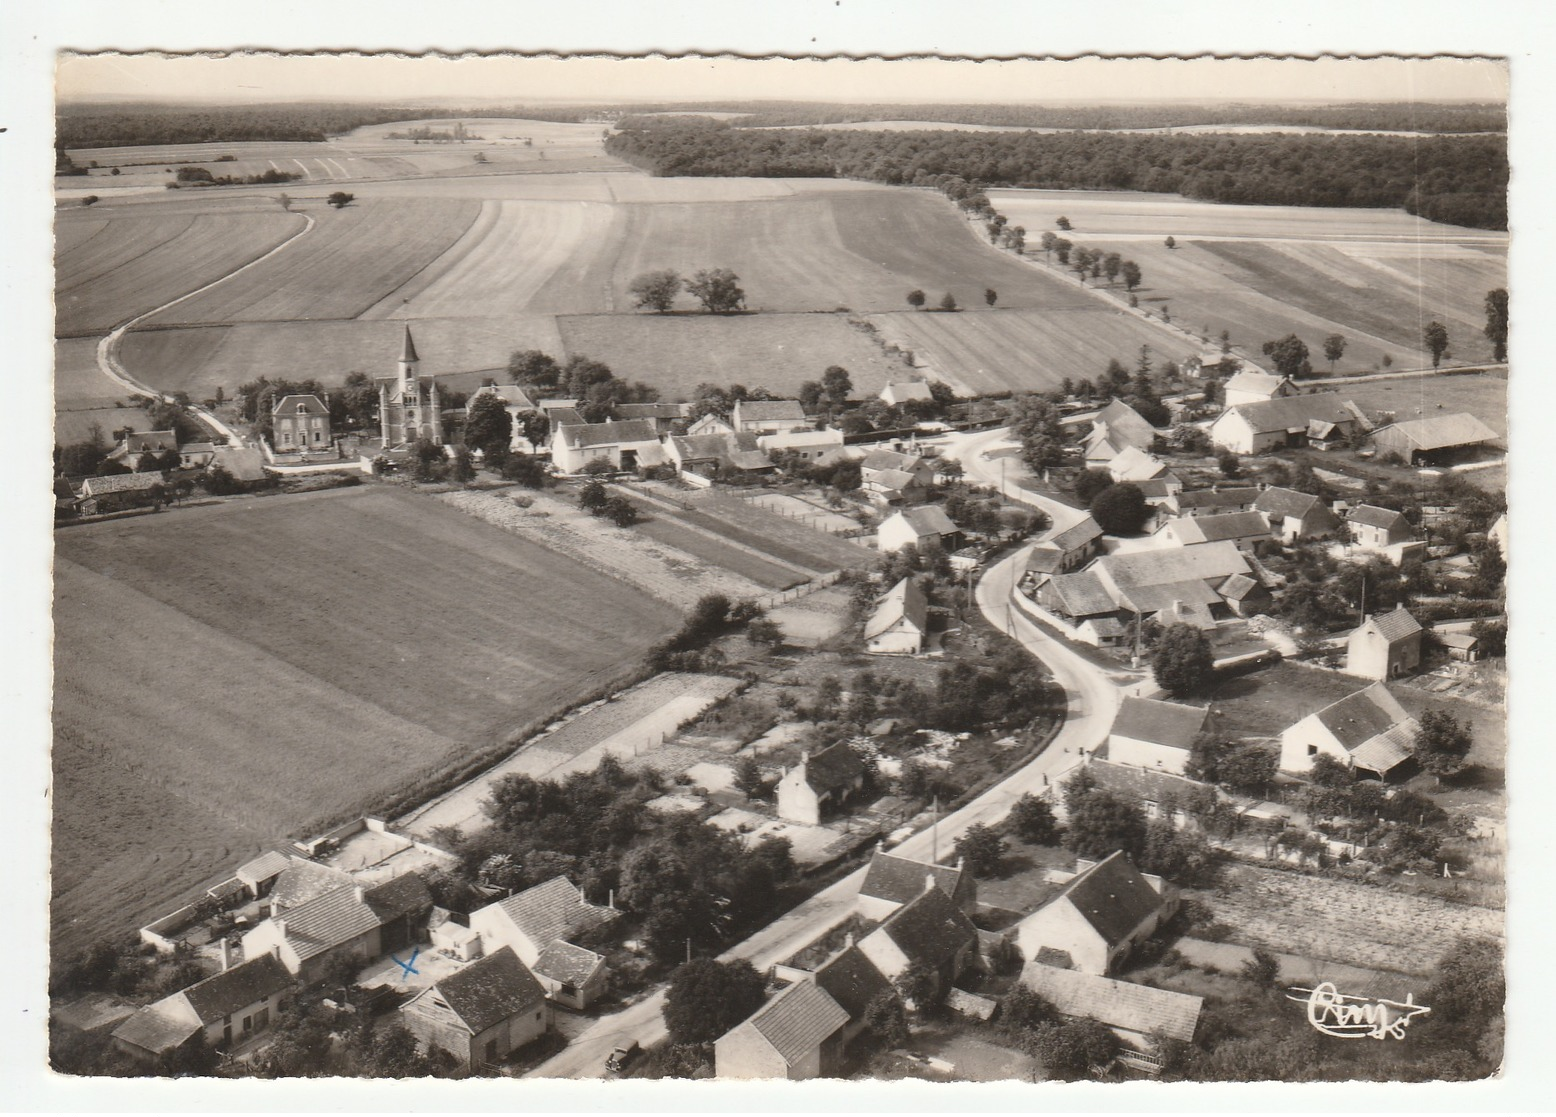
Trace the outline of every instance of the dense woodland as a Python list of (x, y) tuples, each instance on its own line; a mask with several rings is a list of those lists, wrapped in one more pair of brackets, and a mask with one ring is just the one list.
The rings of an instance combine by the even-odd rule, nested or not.
[(1168, 135), (1071, 132), (1060, 134), (1029, 133), (761, 131), (734, 129), (720, 121), (683, 121), (676, 125), (623, 129), (606, 139), (607, 152), (664, 176), (845, 177), (895, 184), (922, 184), (933, 175), (952, 174), (986, 185), (1046, 189), (1137, 190), (1181, 195), (1214, 202), (1337, 207), (1401, 207), (1431, 219), (1476, 227), (1505, 228), (1508, 173), (1505, 136), (1442, 136), (1426, 139), (1365, 135)]

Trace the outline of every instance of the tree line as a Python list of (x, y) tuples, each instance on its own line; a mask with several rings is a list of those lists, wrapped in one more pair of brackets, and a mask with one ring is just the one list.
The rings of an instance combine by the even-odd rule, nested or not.
[(1505, 135), (1436, 136), (1425, 138), (1374, 135), (1041, 133), (896, 132), (744, 129), (686, 123), (620, 130), (606, 137), (608, 153), (663, 176), (849, 177), (897, 185), (927, 185), (931, 176), (950, 174), (988, 185), (1041, 189), (1140, 190), (1226, 203), (1382, 208), (1403, 207), (1426, 218), (1485, 228), (1506, 229), (1508, 168)]

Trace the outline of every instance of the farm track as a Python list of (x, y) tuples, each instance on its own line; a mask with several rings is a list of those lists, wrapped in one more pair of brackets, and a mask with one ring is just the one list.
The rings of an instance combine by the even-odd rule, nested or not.
[(767, 588), (786, 589), (810, 580), (816, 573), (807, 567), (784, 560), (757, 546), (732, 538), (728, 532), (716, 530), (692, 522), (684, 517), (687, 509), (684, 505), (638, 486), (614, 486), (622, 495), (645, 504), (664, 522), (673, 526), (675, 530), (712, 546), (746, 556), (769, 568), (776, 578)]
[(739, 499), (710, 491), (688, 494), (691, 510), (677, 509), (673, 514), (678, 518), (722, 536), (733, 538), (784, 562), (816, 574), (842, 569), (860, 568), (873, 562), (876, 554), (872, 550), (824, 533), (801, 527), (774, 514), (747, 504)]

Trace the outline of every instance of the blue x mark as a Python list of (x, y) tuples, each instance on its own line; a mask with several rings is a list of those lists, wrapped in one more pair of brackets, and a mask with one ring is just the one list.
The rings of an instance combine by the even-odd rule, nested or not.
[(419, 946), (413, 950), (413, 953), (409, 961), (401, 962), (398, 958), (391, 954), (391, 960), (402, 968), (402, 978), (414, 974), (419, 974), (419, 971), (413, 966), (419, 955)]

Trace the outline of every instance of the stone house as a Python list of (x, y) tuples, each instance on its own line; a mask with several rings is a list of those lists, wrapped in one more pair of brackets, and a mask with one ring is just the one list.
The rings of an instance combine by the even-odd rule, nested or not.
[(1148, 938), (1177, 911), (1178, 891), (1159, 877), (1142, 874), (1122, 850), (1086, 867), (1045, 905), (1016, 925), (1016, 941), (1024, 957), (1031, 960), (1046, 960), (1091, 974), (1106, 975), (1114, 971), (1140, 943)]
[(1347, 638), (1346, 673), (1377, 680), (1393, 678), (1414, 672), (1420, 666), (1423, 628), (1401, 604), (1390, 612), (1373, 614)]
[(546, 1032), (551, 1025), (551, 1007), (539, 982), (509, 948), (504, 947), (478, 961), (472, 962), (414, 996), (399, 1009), (400, 1020), (425, 1049), (437, 1047), (453, 1055), (462, 1069), (476, 1069), (495, 1064)]
[(786, 773), (778, 783), (776, 791), (777, 812), (780, 819), (815, 826), (863, 788), (865, 769), (859, 755), (845, 742), (841, 741), (814, 753), (803, 753), (801, 762)]

